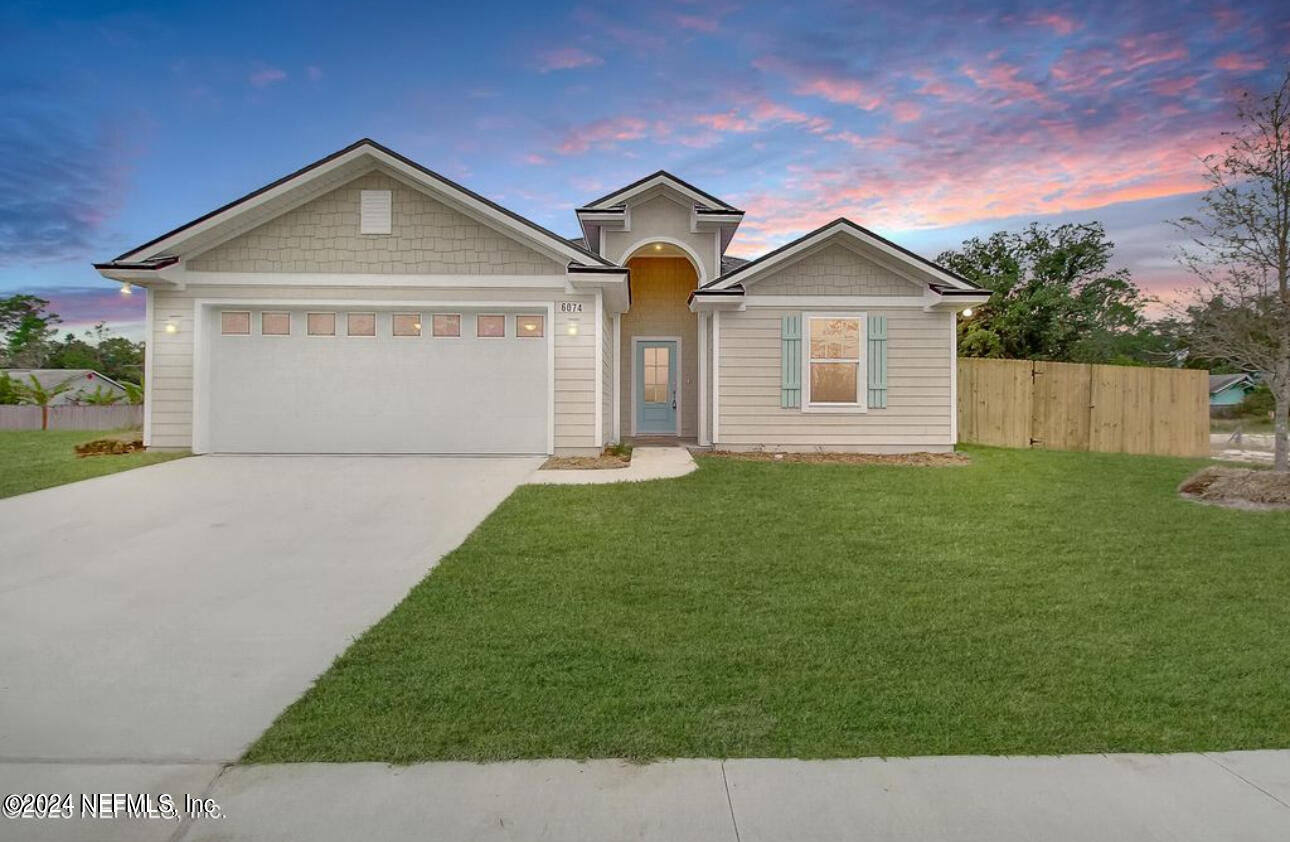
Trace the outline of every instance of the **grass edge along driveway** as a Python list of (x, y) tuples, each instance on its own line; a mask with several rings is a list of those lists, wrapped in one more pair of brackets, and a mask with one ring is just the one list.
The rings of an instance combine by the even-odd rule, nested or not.
[(1154, 457), (972, 448), (972, 466), (939, 468), (756, 463), (701, 458), (701, 470), (679, 480), (605, 486), (520, 488), (383, 620), (361, 637), (246, 753), (247, 762), (482, 760), (554, 757), (829, 757), (1247, 749), (1290, 746), (1285, 700), (1290, 669), (1290, 514), (1208, 508), (1177, 498), (1173, 488), (1201, 462)]
[(74, 449), (75, 445), (118, 434), (111, 432), (57, 430), (32, 431), (0, 430), (0, 499), (77, 481), (159, 463), (186, 456), (187, 452), (146, 452), (117, 455), (105, 455), (77, 458)]

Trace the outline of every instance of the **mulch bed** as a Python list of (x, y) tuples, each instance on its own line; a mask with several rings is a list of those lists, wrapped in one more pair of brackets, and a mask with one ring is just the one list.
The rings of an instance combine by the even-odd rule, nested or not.
[(1265, 470), (1213, 466), (1205, 468), (1189, 477), (1180, 484), (1178, 491), (1184, 497), (1200, 502), (1237, 508), (1274, 509), (1290, 509), (1290, 473), (1281, 473)]
[(903, 454), (873, 454), (836, 452), (814, 453), (778, 453), (759, 451), (740, 452), (732, 451), (717, 451), (705, 452), (699, 451), (701, 455), (745, 461), (832, 464), (926, 466), (955, 466), (971, 464), (970, 458), (964, 453), (941, 453), (919, 452)]
[(137, 438), (106, 438), (94, 440), (74, 447), (78, 458), (102, 455), (120, 455), (143, 451), (145, 449), (142, 440)]
[(551, 457), (541, 466), (540, 470), (561, 470), (565, 469), (582, 470), (616, 469), (629, 467), (631, 460), (630, 451), (620, 454), (606, 450), (597, 456), (591, 457), (586, 456), (570, 457)]

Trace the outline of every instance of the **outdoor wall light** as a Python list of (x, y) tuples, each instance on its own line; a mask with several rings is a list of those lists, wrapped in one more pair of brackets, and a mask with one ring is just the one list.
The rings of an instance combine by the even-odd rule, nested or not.
[(178, 331), (178, 326), (172, 321), (165, 323), (164, 329), (165, 333), (170, 334), (176, 334)]
[(962, 315), (966, 318), (971, 318), (974, 312), (972, 308), (967, 308), (962, 311)]
[(578, 323), (575, 321), (571, 321), (568, 326), (567, 331), (568, 335), (572, 336), (576, 336), (578, 333)]
[(132, 294), (133, 291), (132, 286), (129, 282), (124, 282), (120, 289), (120, 293), (127, 296)]

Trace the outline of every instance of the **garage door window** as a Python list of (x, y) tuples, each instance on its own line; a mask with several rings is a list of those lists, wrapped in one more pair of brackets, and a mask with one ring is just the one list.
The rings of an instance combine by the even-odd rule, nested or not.
[(333, 313), (307, 313), (307, 332), (309, 336), (334, 336), (336, 327), (336, 315)]
[(433, 336), (438, 337), (460, 337), (460, 328), (461, 316), (454, 314), (437, 314), (433, 316)]
[(376, 318), (375, 313), (348, 313), (347, 318), (347, 335), (351, 337), (374, 337), (376, 333)]
[(261, 333), (265, 336), (290, 336), (291, 318), (289, 313), (281, 312), (263, 312)]
[(477, 337), (482, 338), (502, 338), (506, 336), (505, 325), (505, 315), (479, 315), (477, 318)]
[(249, 311), (223, 311), (221, 315), (221, 334), (226, 335), (250, 335), (251, 315)]
[(420, 337), (422, 328), (421, 321), (421, 315), (416, 313), (394, 313), (392, 320), (393, 335), (397, 337)]
[(541, 338), (544, 334), (544, 317), (541, 315), (521, 315), (517, 317), (517, 336), (524, 338)]

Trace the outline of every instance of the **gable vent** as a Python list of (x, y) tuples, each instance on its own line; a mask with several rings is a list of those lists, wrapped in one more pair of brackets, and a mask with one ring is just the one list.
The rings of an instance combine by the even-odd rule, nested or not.
[(390, 190), (360, 190), (360, 234), (390, 234), (392, 230), (392, 195)]

